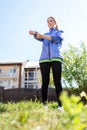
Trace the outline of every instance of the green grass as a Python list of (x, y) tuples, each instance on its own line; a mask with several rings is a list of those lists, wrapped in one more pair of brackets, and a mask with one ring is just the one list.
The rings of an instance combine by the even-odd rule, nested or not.
[(85, 107), (82, 103), (78, 104), (77, 103), (79, 99), (79, 97), (76, 97), (72, 95), (70, 98), (67, 95), (67, 93), (63, 93), (61, 96), (61, 98), (63, 102), (64, 112), (61, 112), (57, 110), (57, 104), (56, 102), (48, 103), (48, 110), (45, 110), (43, 106), (43, 104), (38, 101), (33, 102), (31, 101), (24, 101), (16, 103), (10, 103), (6, 104), (0, 103), (0, 130), (87, 130), (87, 108), (86, 104)]

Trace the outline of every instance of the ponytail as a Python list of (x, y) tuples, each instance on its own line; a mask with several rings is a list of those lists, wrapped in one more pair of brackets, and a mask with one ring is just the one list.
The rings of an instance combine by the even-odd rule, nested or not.
[(59, 30), (58, 25), (56, 25), (55, 29), (58, 30)]

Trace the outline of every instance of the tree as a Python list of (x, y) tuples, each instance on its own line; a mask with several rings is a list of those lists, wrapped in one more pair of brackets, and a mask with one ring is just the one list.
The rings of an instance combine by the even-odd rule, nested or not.
[(87, 45), (86, 47), (85, 43), (81, 43), (80, 47), (78, 48), (74, 47), (70, 45), (69, 44), (69, 49), (64, 51), (63, 54), (64, 59), (63, 70), (63, 83), (65, 86), (66, 88), (69, 84), (69, 87), (76, 87), (80, 88), (87, 87)]

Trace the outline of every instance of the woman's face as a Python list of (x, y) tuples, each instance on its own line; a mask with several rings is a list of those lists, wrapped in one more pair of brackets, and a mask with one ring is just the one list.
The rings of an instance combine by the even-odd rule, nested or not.
[(55, 21), (51, 18), (48, 18), (47, 22), (48, 24), (49, 29), (50, 28), (54, 28), (55, 24), (56, 25)]

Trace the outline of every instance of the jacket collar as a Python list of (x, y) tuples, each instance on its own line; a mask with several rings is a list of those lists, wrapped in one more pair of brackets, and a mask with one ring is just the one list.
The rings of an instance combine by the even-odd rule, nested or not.
[(55, 31), (57, 29), (53, 28), (50, 28), (49, 32)]

